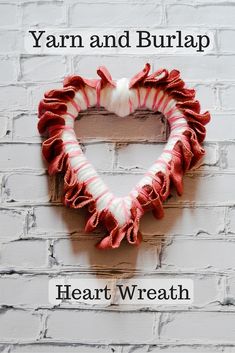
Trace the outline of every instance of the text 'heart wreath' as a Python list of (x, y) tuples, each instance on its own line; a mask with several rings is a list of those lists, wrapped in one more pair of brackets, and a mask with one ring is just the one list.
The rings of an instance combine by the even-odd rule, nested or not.
[[(60, 172), (64, 172), (64, 205), (74, 208), (80, 208), (86, 205), (91, 215), (88, 220), (85, 229), (87, 231), (92, 231), (101, 223), (107, 228), (108, 234), (96, 246), (101, 249), (117, 248), (125, 237), (130, 244), (139, 244), (141, 237), (139, 230), (139, 221), (145, 212), (151, 210), (156, 218), (163, 217), (163, 203), (169, 195), (171, 186), (174, 185), (179, 195), (182, 195), (182, 178), (184, 173), (195, 165), (205, 152), (201, 145), (206, 135), (205, 125), (210, 121), (210, 112), (200, 113), (200, 104), (195, 98), (195, 90), (187, 89), (177, 70), (169, 71), (162, 69), (149, 75), (150, 65), (146, 64), (144, 69), (130, 80), (123, 78), (114, 82), (106, 67), (100, 67), (97, 72), (101, 79), (88, 80), (79, 76), (71, 76), (66, 78), (62, 89), (48, 91), (39, 105), (39, 122), (38, 127), (40, 133), (48, 132), (49, 138), (43, 142), (42, 151), (45, 158), (49, 164), (48, 171), (50, 175)], [(77, 140), (74, 130), (74, 122), (80, 112), (94, 106), (102, 107), (118, 116), (123, 117), (132, 113), (137, 109), (148, 109), (154, 112), (161, 112), (168, 121), (170, 128), (170, 135), (167, 143), (161, 155), (148, 170), (142, 178), (126, 197), (115, 197), (86, 158)]]

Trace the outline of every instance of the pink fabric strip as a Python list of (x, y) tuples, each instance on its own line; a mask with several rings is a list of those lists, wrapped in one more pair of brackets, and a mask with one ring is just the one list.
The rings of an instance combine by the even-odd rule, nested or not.
[(103, 191), (99, 196), (95, 198), (95, 201), (97, 201), (103, 196), (109, 192), (109, 189), (107, 189)]
[(144, 100), (142, 105), (143, 109), (146, 105), (147, 100), (151, 90), (151, 87), (148, 87), (146, 90), (146, 92)]
[(68, 112), (66, 112), (66, 115), (68, 115), (75, 120), (75, 119), (78, 117)]
[(145, 173), (147, 176), (151, 177), (151, 179), (153, 179), (157, 181), (158, 182), (159, 182), (159, 178), (153, 173), (149, 171)]
[(171, 131), (173, 131), (173, 130), (178, 128), (185, 127), (186, 127), (187, 129), (188, 125), (187, 123), (182, 123), (178, 124), (171, 126)]
[(185, 118), (182, 116), (171, 116), (173, 117), (169, 117), (168, 120), (170, 123), (171, 124), (180, 119)]
[[(142, 206), (136, 197), (130, 192), (129, 194), (132, 199), (132, 200), (136, 205), (137, 203), (137, 206), (143, 214), (144, 211)], [(139, 194), (139, 192), (140, 188), (136, 187), (135, 188)]]
[(72, 126), (60, 125), (55, 125), (50, 127), (49, 126), (48, 130), (50, 133), (55, 131), (58, 130), (70, 130), (74, 131), (74, 128)]
[(80, 170), (85, 166), (89, 164), (89, 162), (87, 161), (83, 163), (78, 167), (74, 169), (75, 174), (76, 173)]
[(108, 202), (106, 206), (106, 209), (108, 209), (114, 200), (115, 198), (113, 195)]
[(131, 99), (129, 97), (129, 114), (133, 113), (132, 112), (133, 106)]
[(171, 133), (169, 138), (171, 138), (171, 139), (175, 137), (180, 137), (182, 139), (187, 138), (181, 134), (174, 134), (172, 135)]
[(150, 176), (149, 177), (153, 178), (153, 176), (154, 174), (149, 171), (147, 171), (147, 173), (146, 171), (144, 175), (146, 176)]
[(169, 111), (165, 112), (165, 115), (168, 116), (169, 114), (169, 118), (167, 119), (170, 119), (172, 114), (176, 112), (178, 109), (176, 106), (173, 106)]
[(70, 151), (72, 152), (68, 152), (70, 157), (76, 157), (82, 154), (82, 151)]
[(166, 114), (164, 113), (167, 106), (171, 100), (172, 99), (168, 96), (162, 108), (163, 113)]
[(142, 107), (141, 106), (140, 97), (140, 91), (138, 86), (137, 89), (137, 94), (138, 104), (138, 108)]
[(73, 106), (77, 111), (79, 113), (81, 109), (75, 101), (74, 99), (71, 99), (69, 100)]
[(92, 182), (98, 178), (97, 174), (96, 176), (94, 176), (90, 178), (88, 178), (88, 179), (84, 181), (84, 185), (87, 185)]
[(84, 99), (85, 102), (87, 107), (90, 107), (90, 104), (89, 99), (84, 88), (83, 86), (82, 91)]
[(176, 152), (173, 148), (173, 150), (163, 150), (163, 153), (168, 153), (172, 155), (174, 155), (180, 158), (181, 158), (181, 154), (177, 151)]
[(163, 94), (159, 101), (158, 103), (157, 101), (157, 106), (154, 107), (156, 108), (154, 109), (159, 110), (159, 106), (160, 107), (162, 102), (165, 97), (164, 94)]
[(153, 99), (152, 108), (152, 110), (154, 110), (156, 103), (159, 92), (159, 91), (157, 88)]
[(160, 158), (157, 160), (156, 160), (155, 164), (160, 164), (165, 165), (168, 169), (170, 167), (168, 163), (169, 162), (167, 162), (164, 160)]
[(126, 203), (125, 205), (125, 201), (126, 200), (122, 199), (122, 203), (124, 211), (126, 222), (129, 220), (129, 214), (127, 210)]
[(149, 199), (149, 197), (147, 193), (145, 193), (147, 192), (142, 189), (144, 188), (138, 188), (137, 190), (139, 194), (143, 194), (145, 197), (145, 198)]
[(96, 101), (97, 108), (98, 107), (100, 107), (100, 99), (101, 85), (101, 81), (98, 81), (96, 87), (96, 98), (97, 96)]
[(69, 145), (78, 145), (78, 142), (73, 140), (68, 140), (70, 141), (65, 141), (63, 142), (63, 146), (71, 144)]

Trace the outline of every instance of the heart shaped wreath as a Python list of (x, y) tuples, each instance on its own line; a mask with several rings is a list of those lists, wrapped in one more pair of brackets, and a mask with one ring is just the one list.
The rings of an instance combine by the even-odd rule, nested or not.
[[(50, 176), (61, 171), (64, 175), (64, 205), (74, 208), (81, 208), (87, 205), (90, 216), (86, 224), (85, 231), (93, 231), (101, 222), (106, 228), (108, 233), (96, 246), (101, 249), (117, 248), (125, 237), (130, 244), (139, 244), (141, 240), (141, 235), (139, 231), (139, 221), (145, 212), (151, 210), (157, 219), (163, 217), (163, 203), (169, 195), (171, 186), (174, 185), (178, 194), (182, 195), (182, 178), (184, 173), (196, 164), (205, 152), (201, 145), (206, 135), (205, 125), (210, 121), (210, 112), (200, 113), (200, 104), (195, 98), (195, 90), (186, 88), (178, 70), (169, 71), (162, 69), (149, 75), (150, 65), (146, 64), (143, 70), (130, 80), (123, 78), (115, 82), (105, 67), (98, 68), (97, 72), (101, 79), (88, 80), (79, 76), (72, 76), (65, 78), (63, 88), (45, 93), (44, 98), (39, 105), (39, 119), (38, 128), (40, 133), (47, 133), (50, 137), (42, 143), (42, 153), (49, 165), (48, 170)], [(170, 128), (170, 135), (167, 143), (161, 155), (148, 170), (142, 178), (126, 197), (115, 197), (86, 158), (77, 140), (74, 130), (74, 122), (79, 112), (93, 106), (103, 107), (108, 111), (122, 117), (129, 115), (137, 109), (146, 108), (155, 112), (161, 112), (168, 121)]]

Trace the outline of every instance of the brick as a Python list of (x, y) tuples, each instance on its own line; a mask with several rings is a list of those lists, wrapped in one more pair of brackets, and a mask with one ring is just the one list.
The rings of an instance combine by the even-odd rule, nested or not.
[(25, 219), (26, 215), (24, 211), (20, 211), (12, 209), (6, 209), (2, 208), (4, 209), (0, 209), (0, 222), (1, 226), (0, 237), (2, 239), (12, 240), (17, 238), (23, 234), (25, 223)]
[(3, 138), (7, 136), (8, 124), (8, 118), (6, 117), (0, 117), (0, 138)]
[(193, 340), (194, 343), (206, 341), (222, 343), (223, 342), (229, 343), (234, 342), (234, 333), (233, 329), (235, 322), (235, 317), (233, 313), (217, 312), (209, 312), (205, 313), (199, 312), (186, 312), (184, 313), (178, 313), (169, 315), (165, 314), (162, 320), (166, 320), (162, 327), (160, 335), (161, 339), (166, 340), (169, 342), (174, 342), (178, 340)]
[(205, 156), (200, 160), (198, 165), (196, 166), (215, 166), (219, 161), (219, 157), (218, 146), (215, 144), (206, 144), (208, 145), (204, 145), (205, 152)]
[(99, 239), (90, 237), (83, 236), (80, 240), (59, 240), (54, 243), (54, 257), (59, 265), (68, 266), (75, 266), (81, 268), (85, 268), (89, 269), (96, 268), (108, 269), (112, 268), (124, 270), (134, 269), (149, 270), (154, 270), (159, 262), (157, 251), (160, 244), (153, 244), (145, 242), (142, 243), (139, 249), (133, 246), (128, 246), (124, 244), (115, 251), (115, 257), (112, 250), (107, 250), (105, 253), (105, 257), (103, 252), (95, 248), (94, 246)]
[(101, 345), (90, 345), (70, 344), (62, 344), (62, 345), (55, 343), (48, 343), (48, 344), (44, 342), (43, 344), (23, 345), (16, 345), (11, 348), (11, 353), (31, 353), (32, 351), (35, 353), (121, 353), (121, 347), (108, 345), (109, 346)]
[[(152, 2), (130, 4), (128, 2), (118, 3), (113, 2), (111, 3), (102, 3), (102, 5), (95, 3), (90, 4), (89, 7), (86, 3), (81, 3), (71, 6), (69, 13), (69, 24), (73, 27), (90, 27), (90, 20), (92, 17), (92, 27), (99, 27), (143, 27), (160, 24), (161, 18), (161, 6)], [(108, 15), (112, 13), (112, 16)], [(93, 34), (96, 34), (95, 30)]]
[[(12, 85), (8, 85), (10, 86), (4, 86), (0, 87), (0, 98), (1, 110), (8, 110), (13, 111), (19, 109), (27, 109), (27, 103), (28, 105), (27, 98), (27, 91), (25, 87), (18, 86)], [(9, 107), (9, 99), (11, 103)]]
[(40, 141), (40, 136), (37, 127), (38, 121), (38, 117), (34, 114), (30, 115), (22, 113), (14, 117), (13, 122), (13, 139), (16, 140), (21, 140), (26, 141), (24, 140)]
[[(171, 280), (177, 281), (178, 277), (180, 280), (185, 279), (191, 279), (193, 282), (193, 300), (192, 304), (183, 304), (175, 303), (174, 305), (162, 304), (161, 303), (155, 304), (153, 300), (150, 306), (139, 302), (137, 306), (131, 305), (121, 305), (119, 310), (133, 310), (134, 308), (139, 311), (140, 310), (146, 310), (162, 312), (169, 311), (169, 310), (174, 311), (184, 311), (188, 309), (205, 308), (217, 304), (221, 297), (221, 295), (218, 284), (218, 279), (213, 275), (197, 275), (193, 274), (183, 275), (179, 273), (177, 274), (169, 274), (164, 273), (162, 274), (158, 273), (157, 278), (159, 281), (164, 280)], [(154, 279), (157, 277), (154, 275), (148, 278)], [(119, 283), (123, 283), (120, 280)]]
[(16, 63), (16, 59), (12, 58), (2, 58), (4, 57), (0, 58), (1, 72), (0, 80), (0, 84), (12, 83), (12, 82), (16, 81), (17, 75)]
[(85, 148), (85, 154), (87, 158), (98, 171), (101, 170), (101, 171), (110, 170), (112, 169), (112, 163), (114, 155), (114, 147), (112, 144), (100, 143), (95, 144), (86, 145)]
[(64, 8), (62, 2), (57, 1), (54, 3), (46, 1), (45, 3), (41, 2), (31, 3), (25, 3), (23, 7), (23, 24), (25, 25), (34, 26), (38, 25), (39, 26), (47, 25), (51, 27), (51, 26), (55, 26), (61, 24), (63, 24), (65, 20), (64, 15)]
[(180, 197), (175, 195), (175, 191), (173, 197), (170, 201), (199, 203), (208, 204), (219, 205), (222, 203), (234, 203), (235, 197), (232, 191), (234, 187), (234, 176), (231, 174), (214, 174), (206, 176), (184, 176), (184, 194)]
[(206, 128), (207, 130), (206, 141), (225, 141), (234, 140), (234, 135), (235, 123), (234, 116), (231, 114), (225, 114), (220, 113), (222, 114), (212, 114), (212, 118), (210, 122), (207, 126)]
[(167, 16), (168, 24), (173, 25), (182, 25), (182, 22), (184, 25), (197, 26), (206, 26), (204, 27), (213, 26), (228, 26), (234, 24), (235, 8), (232, 4), (226, 3), (226, 5), (222, 4), (218, 6), (215, 4), (200, 6), (189, 5), (183, 4), (173, 4), (167, 7)]
[(17, 275), (0, 277), (0, 285), (3, 290), (0, 291), (0, 305), (12, 305), (21, 307), (25, 307), (29, 308), (49, 305), (48, 296), (48, 287), (49, 279), (47, 275), (46, 276), (36, 275), (32, 276), (24, 275)]
[[(116, 312), (112, 312), (74, 311), (58, 310), (51, 313), (48, 319), (48, 328), (47, 332), (48, 336), (59, 341), (68, 340), (70, 341), (92, 343), (99, 343), (103, 342), (107, 344), (110, 343), (139, 343), (152, 341), (153, 335), (154, 313), (136, 313), (130, 312), (126, 313)], [(65, 321), (67, 325), (63, 325)]]
[(70, 209), (63, 206), (59, 207), (50, 206), (48, 207), (37, 207), (34, 209), (35, 219), (35, 223), (32, 229), (33, 232), (48, 232), (51, 237), (55, 233), (57, 237), (59, 232), (60, 233), (84, 232), (85, 218), (84, 210), (80, 210)]
[(229, 346), (227, 351), (225, 346), (215, 346), (209, 347), (203, 344), (197, 344), (193, 343), (193, 345), (187, 344), (169, 344), (165, 343), (167, 344), (143, 346), (138, 346), (132, 347), (128, 346), (124, 347), (123, 353), (128, 353), (132, 352), (132, 348), (134, 353), (199, 353), (197, 352), (204, 353), (220, 353), (229, 352)]
[(228, 276), (227, 276), (226, 280), (226, 284), (224, 300), (224, 304), (230, 305), (234, 305), (235, 303), (235, 278), (233, 274), (232, 274)]
[(235, 233), (235, 209), (233, 208), (231, 208), (228, 213), (229, 217), (229, 232), (231, 233)]
[(50, 200), (50, 194), (49, 187), (48, 183), (50, 182), (47, 175), (20, 174), (11, 174), (6, 178), (5, 191), (4, 189), (6, 200), (8, 201), (12, 201), (30, 202), (34, 201), (35, 202), (46, 202)]
[(234, 170), (235, 168), (235, 145), (231, 144), (225, 144), (227, 145), (223, 146), (221, 153), (223, 153), (223, 168), (228, 169)]
[(2, 203), (2, 194), (3, 194), (2, 190), (4, 186), (5, 178), (5, 176), (4, 175), (0, 173), (0, 186), (1, 190), (0, 197), (1, 195), (0, 199)]
[[(162, 67), (164, 67), (170, 70), (172, 69), (176, 69), (180, 70), (183, 80), (188, 81), (194, 80), (200, 83), (202, 82), (211, 81), (215, 82), (216, 80), (221, 81), (231, 81), (235, 74), (235, 64), (233, 56), (215, 56), (211, 55), (205, 56), (206, 55), (198, 56), (190, 56), (190, 60), (188, 56), (181, 56), (171, 55), (167, 56), (161, 55), (155, 60), (154, 65), (154, 69), (156, 70)], [(227, 69), (229, 66), (229, 70)], [(204, 99), (208, 99), (207, 97)], [(203, 103), (203, 97), (202, 102)]]
[(1, 245), (1, 252), (0, 265), (3, 267), (11, 267), (15, 268), (21, 267), (30, 268), (41, 267), (45, 267), (47, 263), (47, 246), (45, 241), (39, 240), (32, 240), (34, 241), (26, 240), (18, 240), (20, 241), (15, 241), (7, 243)]
[(140, 229), (143, 234), (155, 235), (187, 235), (210, 234), (214, 235), (219, 233), (223, 231), (225, 225), (224, 214), (224, 209), (220, 207), (216, 208), (201, 208), (197, 207), (193, 208), (171, 208), (165, 207), (165, 214), (164, 218), (160, 220), (156, 220), (150, 211), (142, 218), (141, 223)]
[(0, 49), (0, 54), (1, 52), (4, 56), (7, 53), (11, 54), (12, 53), (16, 53), (23, 50), (23, 39), (20, 34), (20, 32), (18, 31), (10, 30), (12, 31), (3, 30), (5, 31), (0, 31), (0, 40), (1, 44)]
[[(133, 170), (133, 171), (137, 170), (146, 171), (160, 156), (166, 144), (130, 144), (121, 146), (117, 150), (118, 165), (117, 169), (120, 170), (126, 169), (127, 170)], [(211, 166), (215, 165), (218, 161), (218, 149), (216, 145), (206, 145), (205, 148), (206, 153), (204, 158), (199, 162), (198, 166)], [(143, 158), (142, 156), (146, 156)]]
[(235, 108), (234, 98), (235, 92), (235, 86), (231, 86), (226, 89), (225, 88), (221, 90), (221, 94), (222, 108), (225, 110), (234, 110)]
[[(16, 274), (10, 276), (6, 275), (0, 279), (0, 284), (3, 289), (0, 293), (0, 305), (13, 305), (19, 307), (31, 308), (42, 307), (46, 307), (50, 306), (48, 299), (48, 286), (49, 280), (48, 275), (20, 275)], [(193, 306), (202, 307), (210, 304), (217, 300), (218, 300), (218, 290), (217, 279), (212, 276), (204, 276), (198, 277), (190, 275), (192, 276), (185, 276), (192, 279), (194, 284), (194, 299)], [(150, 307), (154, 310), (157, 308), (163, 310), (168, 310), (170, 306), (164, 305), (158, 305), (154, 306), (154, 302)], [(128, 308), (132, 309), (132, 306), (127, 306), (125, 305), (120, 307), (120, 310)], [(166, 274), (162, 275), (158, 275), (158, 279), (166, 278)], [(67, 275), (68, 279), (73, 279), (75, 276)], [(137, 308), (147, 308), (146, 305), (141, 305)], [(179, 305), (178, 308), (183, 310), (186, 308)], [(77, 307), (75, 303), (73, 303), (72, 307)], [(182, 274), (178, 276), (182, 279)], [(174, 274), (174, 279), (177, 278)]]
[[(9, 170), (16, 169), (45, 169), (45, 165), (43, 162), (41, 151), (41, 145), (37, 144), (0, 144), (0, 163), (2, 169), (11, 169)], [(24, 162), (21, 161), (23, 156)]]
[[(216, 301), (220, 300), (220, 295), (221, 295), (218, 284), (218, 278), (213, 275), (201, 275), (189, 274), (191, 275), (173, 274), (159, 273), (157, 274), (153, 274), (150, 276), (146, 275), (150, 279), (157, 279), (158, 281), (165, 280), (171, 280), (171, 279), (175, 281), (184, 279), (190, 279), (193, 281), (194, 291), (194, 296), (192, 304), (187, 305), (187, 304), (184, 305), (177, 303), (174, 305), (163, 304), (159, 303), (157, 304), (153, 301), (150, 306), (146, 304), (139, 302), (138, 305), (126, 304), (119, 304), (119, 311), (142, 311), (146, 310), (163, 312), (164, 311), (169, 311), (169, 309), (181, 311), (185, 311), (186, 308), (204, 308), (210, 305), (216, 304)], [(81, 303), (75, 303), (65, 302), (60, 304), (61, 307), (66, 308), (81, 308)], [(73, 277), (69, 274), (65, 274), (62, 278), (66, 281), (67, 279), (72, 280), (79, 280), (84, 279), (84, 275), (74, 276)], [(126, 284), (126, 280), (124, 277), (123, 282), (119, 277), (118, 284), (122, 283)], [(138, 277), (134, 277), (133, 281), (137, 278), (144, 279), (145, 277), (136, 275)], [(92, 307), (98, 309), (98, 306), (95, 305)], [(108, 309), (108, 304), (104, 306)], [(112, 277), (116, 277), (115, 273)], [(92, 281), (95, 281), (94, 277)]]
[[(96, 111), (95, 112), (83, 113), (79, 114), (80, 119), (75, 122), (75, 132), (77, 137), (82, 141), (113, 141), (124, 142), (137, 141), (161, 142), (166, 140), (166, 128), (159, 115), (149, 114), (151, 113), (137, 111), (135, 114), (124, 118), (121, 118), (103, 111), (102, 112)], [(143, 135), (143, 128), (145, 132)]]
[[(6, 275), (0, 279), (0, 284), (3, 289), (0, 293), (0, 305), (13, 305), (19, 307), (31, 308), (42, 307), (46, 307), (50, 306), (48, 299), (48, 286), (49, 280), (48, 275), (20, 275), (16, 274), (10, 276)], [(196, 277), (197, 276), (185, 276), (192, 279), (194, 284), (194, 299), (193, 306), (202, 307), (208, 305), (218, 299), (218, 292), (217, 279), (211, 276)], [(153, 310), (157, 308), (163, 310), (169, 309), (169, 306), (165, 305), (158, 305), (154, 306), (154, 302), (151, 306)], [(166, 278), (166, 274), (162, 275), (158, 275), (158, 279)], [(128, 307), (125, 305), (120, 307), (120, 309), (133, 308), (130, 306)], [(67, 275), (68, 279), (73, 279), (75, 276)], [(178, 308), (183, 310), (186, 308), (179, 305)], [(146, 308), (146, 305), (142, 305), (137, 308)], [(73, 303), (73, 307), (77, 307), (75, 303)], [(182, 279), (182, 274), (178, 276)], [(174, 279), (177, 278), (174, 274)]]
[(10, 4), (4, 3), (6, 4), (0, 4), (0, 27), (16, 27), (18, 24), (18, 8), (16, 4)]
[(66, 71), (66, 64), (64, 59), (60, 56), (47, 56), (49, 57), (41, 56), (37, 56), (33, 57), (29, 56), (21, 57), (21, 80), (28, 82), (39, 82), (62, 79)]
[(230, 30), (223, 29), (225, 30), (219, 30), (217, 35), (218, 37), (218, 44), (220, 52), (227, 53), (234, 53), (235, 51), (235, 45), (234, 40), (235, 34), (235, 30), (229, 29)]
[(207, 270), (230, 270), (234, 267), (235, 263), (234, 256), (235, 244), (234, 242), (218, 240), (206, 239), (181, 239), (177, 238), (170, 244), (167, 247), (163, 252), (162, 263), (163, 268), (168, 268), (172, 270), (183, 270), (190, 269), (194, 271), (202, 269)]
[(218, 280), (219, 279), (213, 276), (210, 277), (206, 275), (207, 276), (196, 277), (196, 278), (192, 276), (187, 276), (187, 278), (191, 278), (193, 279), (194, 289), (194, 297), (193, 306), (200, 307), (204, 307), (208, 305), (211, 305), (219, 301), (221, 297), (220, 296), (221, 294), (219, 290)]
[[(163, 312), (171, 310), (185, 311), (188, 308), (205, 308), (205, 307), (213, 304), (220, 299), (220, 293), (218, 289), (218, 279), (214, 276), (196, 276), (195, 274), (185, 275), (182, 276), (182, 274), (167, 275), (165, 274), (158, 274), (157, 277), (158, 280), (165, 279), (169, 279), (177, 280), (178, 276), (181, 280), (183, 278), (192, 280), (194, 289), (193, 290), (193, 294), (194, 296), (192, 304), (188, 305), (186, 304), (184, 305), (176, 303), (175, 305), (159, 304), (161, 303), (155, 305), (153, 301), (151, 304), (151, 310), (156, 311), (154, 310)], [(138, 309), (145, 310), (149, 309), (149, 305), (145, 305), (140, 303), (139, 302)], [(124, 310), (129, 308), (132, 309), (133, 305), (128, 306), (124, 304), (123, 308)]]
[(186, 87), (195, 88), (196, 92), (196, 99), (199, 100), (201, 107), (201, 111), (203, 112), (209, 110), (214, 110), (216, 107), (216, 87), (212, 85), (190, 83), (186, 85), (188, 86)]
[(125, 170), (131, 169), (136, 170), (140, 169), (145, 171), (159, 158), (164, 148), (164, 144), (131, 144), (122, 146), (119, 147), (121, 148), (117, 148), (118, 169), (127, 169)]
[(0, 313), (0, 337), (1, 341), (10, 342), (12, 343), (13, 340), (17, 341), (21, 341), (33, 340), (37, 338), (39, 333), (40, 325), (40, 320), (38, 315), (29, 312), (25, 312), (20, 310), (5, 310)]

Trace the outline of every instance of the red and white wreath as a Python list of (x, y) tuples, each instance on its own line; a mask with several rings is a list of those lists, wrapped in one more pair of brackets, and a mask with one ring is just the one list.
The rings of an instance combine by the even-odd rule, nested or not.
[[(100, 78), (91, 80), (78, 76), (71, 76), (66, 78), (62, 89), (48, 91), (39, 105), (39, 132), (48, 134), (49, 138), (43, 142), (42, 149), (43, 154), (49, 165), (48, 169), (50, 176), (61, 171), (64, 175), (64, 205), (74, 208), (81, 208), (87, 205), (90, 215), (85, 228), (86, 232), (93, 231), (100, 223), (106, 227), (108, 233), (96, 246), (101, 249), (117, 248), (125, 237), (130, 244), (139, 244), (141, 240), (141, 235), (139, 231), (139, 222), (145, 212), (151, 210), (157, 219), (163, 217), (163, 203), (169, 195), (171, 186), (174, 185), (179, 195), (182, 195), (182, 178), (184, 173), (196, 164), (205, 152), (201, 145), (206, 135), (205, 125), (210, 121), (210, 112), (200, 113), (200, 103), (195, 99), (195, 90), (186, 88), (178, 70), (169, 71), (162, 69), (149, 75), (150, 65), (146, 64), (143, 70), (136, 75), (130, 80), (126, 78), (114, 81), (105, 67), (98, 68), (97, 72)], [(171, 129), (168, 141), (162, 153), (137, 184), (126, 197), (117, 197), (112, 193), (84, 154), (74, 132), (74, 122), (80, 112), (94, 106), (103, 108), (123, 118), (138, 109), (148, 109), (154, 112), (161, 112), (167, 120)]]

